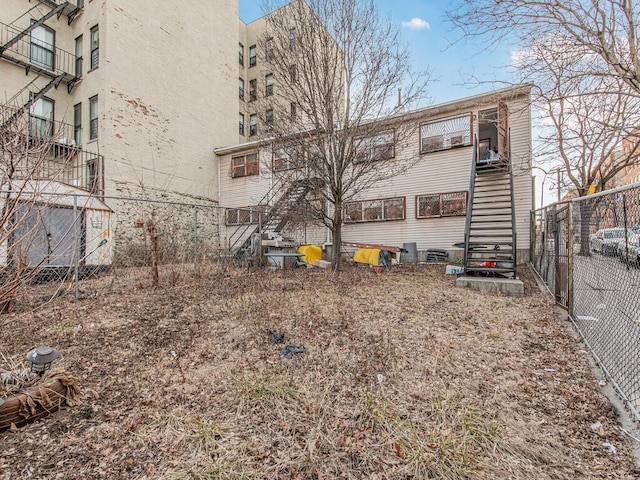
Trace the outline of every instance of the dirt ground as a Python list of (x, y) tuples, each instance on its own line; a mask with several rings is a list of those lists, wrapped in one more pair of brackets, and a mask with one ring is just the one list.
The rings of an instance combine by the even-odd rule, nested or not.
[[(281, 288), (280, 273), (261, 269), (211, 270), (199, 279), (174, 275), (157, 289), (149, 286), (145, 277), (117, 283), (107, 277), (83, 283), (80, 302), (61, 297), (43, 306), (0, 316), (0, 351), (7, 363), (20, 363), (26, 351), (42, 343), (56, 347), (63, 356), (56, 366), (77, 374), (85, 394), (80, 403), (13, 432), (0, 433), (0, 479), (417, 479), (627, 479), (640, 477), (630, 453), (630, 442), (618, 425), (615, 413), (591, 373), (586, 351), (555, 316), (551, 299), (540, 292), (527, 269), (519, 272), (526, 285), (526, 295), (520, 299), (454, 288), (455, 277), (443, 275), (444, 266), (395, 267), (378, 275), (368, 268), (348, 268), (338, 276), (321, 269), (291, 271), (286, 291)], [(303, 347), (305, 351), (285, 359), (280, 351), (288, 344)], [(272, 332), (284, 334), (284, 343), (274, 343)]]

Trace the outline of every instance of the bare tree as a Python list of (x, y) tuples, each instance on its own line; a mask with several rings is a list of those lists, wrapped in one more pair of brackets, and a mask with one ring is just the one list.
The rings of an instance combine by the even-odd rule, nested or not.
[(622, 80), (633, 91), (640, 94), (640, 64), (638, 38), (638, 19), (640, 12), (632, 0), (594, 0), (587, 2), (579, 0), (547, 1), (531, 0), (461, 0), (458, 5), (448, 13), (449, 20), (464, 33), (465, 38), (476, 40), (481, 39), (483, 50), (490, 44), (509, 43), (525, 48), (534, 40), (547, 39), (559, 35), (583, 53), (597, 57), (600, 61), (588, 63), (590, 70), (574, 70), (573, 75), (615, 77)]
[[(453, 24), (463, 32), (463, 39), (474, 41), (482, 39), (482, 47), (507, 43), (519, 49), (513, 54), (515, 82), (529, 81), (536, 84), (531, 96), (541, 120), (541, 132), (535, 153), (536, 163), (558, 165), (565, 174), (570, 189), (577, 197), (608, 188), (618, 173), (638, 162), (640, 147), (640, 63), (637, 40), (639, 11), (632, 1), (594, 0), (587, 3), (576, 0), (558, 2), (530, 0), (463, 0), (448, 15)], [(581, 253), (588, 255), (588, 242), (590, 210), (582, 209)], [(623, 138), (633, 146), (625, 152), (619, 152)]]
[(49, 184), (69, 172), (72, 166), (75, 149), (66, 144), (59, 143), (51, 122), (30, 116), (25, 108), (14, 108), (4, 104), (0, 109), (0, 313), (11, 310), (16, 296), (22, 287), (39, 275), (43, 266), (55, 260), (56, 255), (68, 250), (67, 241), (72, 232), (68, 230), (61, 240), (50, 239), (43, 224), (48, 206), (46, 202), (56, 203), (52, 198), (43, 195)]
[(259, 44), (264, 59), (265, 93), (257, 102), (263, 133), (274, 143), (274, 151), (284, 151), (290, 167), (303, 177), (313, 181), (318, 201), (311, 203), (316, 215), (332, 232), (332, 263), (335, 270), (340, 268), (343, 211), (345, 204), (371, 185), (396, 174), (410, 166), (409, 162), (394, 158), (393, 149), (413, 130), (405, 121), (401, 123), (397, 115), (424, 98), (429, 78), (428, 72), (417, 74), (412, 71), (409, 53), (402, 41), (398, 27), (389, 20), (381, 18), (371, 0), (296, 0), (280, 9), (277, 2), (266, 0), (262, 3), (266, 11), (274, 11), (266, 17), (267, 29)]
[[(541, 120), (539, 141), (534, 151), (538, 164), (559, 164), (569, 188), (578, 197), (609, 188), (615, 178), (621, 171), (637, 162), (639, 137), (637, 127), (640, 123), (640, 104), (637, 93), (622, 79), (616, 76), (580, 75), (602, 61), (564, 35), (556, 34), (532, 43), (527, 50), (520, 51), (515, 55), (519, 74), (534, 82), (533, 101)], [(589, 255), (588, 242), (590, 213), (588, 209), (582, 209), (581, 253)], [(619, 149), (624, 138), (637, 146), (624, 153)]]

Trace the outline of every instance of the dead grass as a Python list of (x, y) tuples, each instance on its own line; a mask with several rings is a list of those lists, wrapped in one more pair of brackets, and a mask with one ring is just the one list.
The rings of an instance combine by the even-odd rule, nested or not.
[[(537, 290), (527, 271), (520, 272), (526, 283), (526, 297), (517, 299), (456, 289), (442, 266), (396, 268), (377, 276), (368, 269), (350, 268), (337, 277), (323, 270), (292, 271), (288, 289), (283, 292), (278, 273), (261, 270), (231, 270), (228, 278), (215, 268), (196, 280), (187, 276), (152, 289), (143, 276), (130, 276), (127, 281), (104, 278), (83, 283), (84, 300), (75, 303), (64, 297), (33, 312), (17, 312), (0, 317), (2, 354), (16, 362), (35, 344), (52, 344), (63, 354), (61, 366), (80, 375), (82, 387), (97, 392), (77, 405), (14, 433), (0, 434), (0, 478), (255, 479), (520, 479), (637, 478), (626, 438), (619, 431), (613, 410), (590, 375), (586, 354), (554, 316), (551, 300)], [(285, 333), (285, 344), (304, 346), (306, 350), (289, 361), (280, 355), (283, 344), (273, 345), (269, 330)], [(615, 455), (602, 445), (607, 441), (618, 449)], [(589, 427), (598, 420), (604, 427), (596, 432)]]

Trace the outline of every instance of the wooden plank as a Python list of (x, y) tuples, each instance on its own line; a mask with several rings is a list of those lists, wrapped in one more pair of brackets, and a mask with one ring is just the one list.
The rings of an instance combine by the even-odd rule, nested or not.
[(403, 248), (394, 246), (374, 244), (354, 242), (341, 242), (342, 246), (347, 246), (359, 248), (370, 248), (375, 249), (386, 250), (390, 252), (407, 252), (407, 250)]

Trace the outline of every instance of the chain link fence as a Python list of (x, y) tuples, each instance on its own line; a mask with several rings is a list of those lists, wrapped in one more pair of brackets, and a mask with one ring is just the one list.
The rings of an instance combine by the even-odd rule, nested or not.
[(532, 212), (532, 227), (531, 263), (559, 304), (567, 308), (571, 319), (594, 356), (636, 419), (640, 419), (640, 183), (561, 203)]
[(224, 221), (224, 208), (205, 202), (162, 201), (139, 198), (89, 196), (57, 191), (44, 187), (39, 189), (29, 188), (0, 192), (0, 311), (7, 311), (19, 306), (37, 306), (61, 295), (71, 295), (79, 298), (91, 295), (95, 291), (116, 291), (129, 288), (137, 283), (145, 285), (175, 284), (183, 276), (204, 275), (208, 268), (225, 268), (229, 258), (228, 251), (220, 242), (220, 220)]

